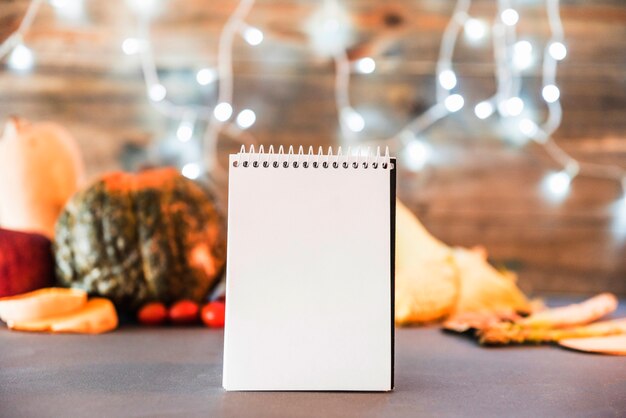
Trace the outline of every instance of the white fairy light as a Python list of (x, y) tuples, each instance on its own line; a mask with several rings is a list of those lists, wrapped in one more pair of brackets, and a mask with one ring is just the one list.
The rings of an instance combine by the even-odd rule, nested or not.
[[(160, 82), (150, 47), (149, 30), (144, 31), (140, 44), (122, 47), (125, 53), (140, 53), (142, 60), (142, 70), (148, 94), (156, 110), (171, 118), (181, 119), (191, 108), (198, 119), (209, 122), (204, 141), (207, 154), (214, 159), (215, 146), (222, 124), (211, 124), (210, 120), (225, 122), (232, 116), (233, 82), (232, 63), (233, 35), (239, 31), (247, 42), (245, 34), (249, 27), (244, 21), (256, 0), (240, 0), (221, 32), (217, 60), (218, 78), (195, 76), (199, 84), (210, 83), (218, 79), (218, 104), (215, 108), (208, 106), (177, 105), (165, 98), (166, 91)], [(544, 90), (542, 94), (547, 102), (548, 116), (545, 122), (539, 125), (529, 119), (502, 121), (535, 141), (548, 150), (555, 160), (565, 167), (575, 163), (577, 171), (563, 170), (569, 179), (567, 186), (576, 175), (626, 180), (626, 170), (620, 167), (589, 164), (579, 164), (554, 142), (551, 136), (561, 123), (562, 111), (559, 100), (560, 93), (556, 84), (556, 62), (567, 57), (567, 49), (563, 43), (563, 31), (558, 0), (545, 0), (551, 36), (544, 50), (542, 72)], [(312, 33), (311, 42), (319, 54), (334, 57), (342, 71), (337, 71), (335, 89), (343, 135), (363, 130), (366, 121), (353, 109), (348, 98), (350, 69), (364, 70), (359, 61), (352, 67), (347, 59), (346, 49), (353, 37), (350, 18), (345, 9), (337, 0), (324, 0), (322, 9), (315, 13), (307, 31)], [(491, 114), (495, 103), (504, 117), (523, 113), (524, 104), (519, 97), (522, 81), (519, 72), (533, 63), (532, 45), (525, 40), (516, 45), (515, 25), (519, 22), (519, 13), (508, 7), (509, 0), (500, 0), (499, 5), (500, 14), (493, 24), (494, 45), (499, 35), (503, 41), (501, 47), (494, 47), (498, 84), (496, 95), (476, 105), (474, 111), (478, 117)], [(439, 75), (447, 68), (451, 68), (455, 45), (462, 29), (470, 42), (481, 39), (489, 33), (483, 21), (468, 17), (472, 0), (457, 0), (452, 18), (446, 27), (441, 43), (437, 65)], [(421, 132), (450, 113), (461, 109), (464, 104), (462, 95), (449, 95), (439, 76), (437, 85), (437, 99), (434, 105), (411, 121), (400, 131)], [(0, 59), (21, 46), (24, 33), (30, 27), (41, 0), (32, 0), (18, 29), (0, 44)], [(159, 0), (126, 0), (144, 21), (143, 25), (149, 29), (149, 17), (154, 16), (162, 4)], [(60, 10), (74, 0), (48, 0)], [(555, 173), (557, 180), (551, 180), (547, 183), (563, 184), (560, 173)], [(262, 42), (263, 33), (259, 30), (261, 37), (254, 35), (252, 44)], [(244, 135), (243, 131), (233, 130), (234, 135)], [(251, 140), (250, 134), (246, 133), (246, 140)], [(226, 124), (223, 128), (228, 129), (231, 125)], [(410, 142), (403, 142), (408, 148)], [(347, 66), (339, 61), (347, 61)]]
[(160, 0), (126, 0), (126, 2), (131, 11), (137, 15), (146, 18), (157, 16), (161, 11), (164, 3)]
[(356, 63), (356, 70), (361, 73), (366, 74), (374, 73), (376, 66), (375, 60), (370, 57), (364, 57), (366, 58), (359, 59)]
[(517, 11), (513, 9), (509, 8), (507, 9), (506, 9), (501, 13), (500, 17), (503, 23), (508, 26), (512, 26), (516, 25), (519, 19), (519, 15)]
[(233, 111), (232, 107), (229, 103), (223, 102), (217, 105), (214, 110), (214, 115), (217, 120), (221, 122), (224, 122), (228, 120), (232, 115)]
[(74, 20), (78, 20), (84, 17), (84, 4), (83, 0), (50, 0), (50, 4), (55, 9), (55, 13), (60, 17), (64, 19)]
[(490, 101), (483, 101), (479, 103), (474, 107), (474, 112), (476, 116), (480, 119), (485, 119), (492, 115), (494, 111), (494, 108)]
[(18, 44), (13, 50), (9, 56), (8, 61), (8, 65), (10, 69), (17, 71), (23, 72), (31, 70), (34, 64), (34, 57), (32, 52), (29, 48), (22, 44)]
[(122, 51), (127, 55), (133, 55), (139, 53), (141, 48), (141, 42), (139, 39), (135, 38), (127, 38), (123, 41), (122, 46)]
[(152, 101), (157, 102), (162, 101), (166, 96), (167, 92), (164, 86), (160, 84), (155, 84), (149, 87), (149, 97)]
[(560, 94), (560, 92), (557, 86), (553, 84), (549, 84), (549, 85), (544, 86), (542, 90), (542, 96), (546, 102), (551, 103), (553, 103), (559, 100)]
[(263, 32), (257, 28), (248, 26), (244, 29), (243, 33), (243, 37), (248, 44), (252, 46), (256, 46), (263, 42), (264, 36)]
[(477, 41), (483, 38), (487, 31), (485, 23), (480, 20), (473, 18), (471, 18), (466, 20), (464, 27), (465, 33), (468, 38), (473, 41)]
[(326, 0), (318, 2), (319, 6), (310, 16), (304, 24), (304, 29), (308, 36), (309, 42), (314, 52), (320, 56), (331, 57), (345, 51), (352, 37), (352, 20), (343, 4), (335, 0)]
[(216, 70), (210, 68), (204, 68), (199, 70), (196, 74), (196, 80), (199, 84), (204, 86), (212, 83), (218, 79)]
[(558, 200), (565, 197), (569, 191), (572, 178), (565, 170), (557, 172), (551, 173), (545, 178), (544, 184), (545, 190), (549, 193), (549, 197), (553, 200)]
[(503, 105), (504, 111), (505, 116), (517, 116), (521, 114), (524, 108), (524, 103), (522, 99), (518, 97), (511, 97), (505, 101)]
[(432, 153), (432, 149), (428, 144), (423, 141), (414, 139), (409, 142), (405, 148), (403, 158), (405, 164), (410, 170), (417, 171), (421, 170), (426, 164), (430, 158)]
[(192, 127), (181, 123), (177, 130), (177, 137), (179, 141), (184, 142), (188, 142), (191, 138), (193, 134), (193, 130)]
[(552, 42), (549, 46), (548, 51), (551, 57), (558, 61), (563, 60), (567, 55), (567, 49), (563, 43), (559, 42)]
[(362, 132), (365, 126), (365, 122), (364, 119), (358, 112), (351, 108), (347, 108), (342, 110), (341, 115), (343, 121), (350, 131), (355, 132)]
[(190, 118), (185, 118), (180, 123), (176, 133), (178, 140), (182, 142), (188, 142), (192, 138), (194, 130), (194, 120)]
[(531, 120), (527, 118), (525, 118), (520, 121), (518, 125), (519, 129), (522, 133), (528, 137), (532, 138), (536, 135), (538, 131), (538, 127), (536, 123)]
[(197, 179), (200, 175), (201, 173), (201, 169), (199, 164), (195, 163), (188, 163), (183, 166), (181, 171), (182, 175), (188, 178), (193, 180)]
[(444, 89), (448, 90), (452, 90), (457, 84), (457, 79), (455, 74), (454, 71), (450, 70), (451, 69), (446, 69), (440, 73), (438, 78), (441, 85)]
[(250, 127), (254, 124), (256, 120), (256, 116), (255, 112), (250, 109), (244, 109), (237, 115), (236, 122), (238, 126), (242, 129), (246, 129)]
[(513, 56), (513, 62), (516, 67), (520, 69), (525, 69), (531, 66), (533, 62), (533, 57), (532, 53), (533, 51), (532, 44), (528, 41), (524, 40), (516, 43), (513, 48), (514, 55)]
[(464, 100), (462, 96), (458, 94), (454, 94), (449, 96), (445, 99), (444, 104), (446, 108), (448, 111), (453, 113), (458, 111), (463, 108), (464, 104)]

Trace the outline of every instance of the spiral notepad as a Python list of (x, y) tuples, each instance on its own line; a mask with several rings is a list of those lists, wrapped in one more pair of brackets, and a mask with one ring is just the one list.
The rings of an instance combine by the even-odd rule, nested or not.
[(307, 390), (386, 391), (393, 389), (393, 295), (395, 188), (395, 160), (386, 152), (333, 152), (294, 150), (251, 148), (230, 156), (229, 189), (228, 241), (223, 385), (226, 390)]

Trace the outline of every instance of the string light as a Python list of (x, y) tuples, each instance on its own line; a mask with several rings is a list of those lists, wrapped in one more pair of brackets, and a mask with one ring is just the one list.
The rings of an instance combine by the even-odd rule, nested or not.
[(374, 60), (370, 57), (366, 57), (357, 61), (356, 66), (356, 70), (361, 73), (364, 74), (369, 74), (374, 72), (376, 67), (376, 64)]
[(254, 124), (256, 120), (256, 116), (255, 112), (249, 109), (244, 109), (237, 115), (236, 122), (239, 127), (243, 129), (246, 129), (250, 127)]
[(217, 120), (221, 122), (224, 122), (228, 120), (232, 115), (233, 111), (232, 107), (229, 103), (225, 102), (221, 102), (215, 107), (214, 111), (214, 115)]
[(217, 80), (217, 73), (214, 69), (210, 68), (203, 68), (197, 72), (196, 77), (198, 84), (205, 86), (210, 84)]
[(516, 25), (519, 19), (519, 15), (516, 10), (509, 8), (510, 9), (505, 9), (500, 15), (500, 17), (503, 23), (508, 26), (512, 26)]
[(504, 102), (503, 112), (505, 116), (517, 116), (521, 114), (524, 108), (524, 103), (522, 99), (518, 97), (511, 97)]
[(84, 17), (84, 4), (83, 0), (50, 0), (50, 4), (55, 9), (55, 13), (60, 17), (64, 19), (73, 20), (78, 20)]
[(464, 100), (462, 96), (458, 94), (455, 94), (451, 95), (446, 98), (444, 103), (447, 110), (451, 112), (456, 112), (463, 108), (464, 104)]
[(8, 65), (10, 69), (17, 71), (23, 72), (28, 71), (33, 67), (34, 61), (34, 57), (32, 52), (29, 48), (22, 44), (18, 44), (13, 50), (9, 56), (8, 61)]
[(545, 186), (547, 191), (550, 195), (551, 200), (559, 200), (563, 198), (567, 195), (569, 191), (572, 178), (570, 176), (565, 170), (553, 173), (552, 173), (547, 176), (545, 180)]
[(553, 84), (549, 84), (549, 85), (544, 86), (542, 90), (542, 96), (546, 102), (551, 103), (553, 103), (559, 100), (560, 94), (558, 87)]
[(451, 70), (447, 69), (440, 73), (438, 78), (440, 83), (443, 88), (447, 90), (451, 90), (457, 85), (457, 81), (455, 73)]
[[(139, 17), (139, 37), (126, 39), (121, 47), (125, 54), (140, 54), (147, 94), (156, 110), (167, 116), (181, 121), (177, 131), (178, 140), (192, 138), (195, 121), (191, 127), (191, 133), (185, 121), (185, 115), (193, 114), (195, 118), (210, 122), (204, 136), (204, 152), (207, 158), (215, 159), (217, 135), (221, 132), (252, 140), (245, 132), (246, 121), (256, 122), (256, 115), (244, 117), (246, 108), (238, 114), (235, 123), (245, 131), (234, 131), (227, 122), (232, 116), (233, 75), (232, 70), (232, 52), (234, 36), (238, 33), (252, 46), (262, 43), (265, 36), (260, 29), (247, 25), (244, 20), (254, 4), (254, 0), (241, 0), (229, 18), (220, 34), (216, 70), (202, 68), (196, 75), (197, 84), (207, 85), (219, 79), (217, 106), (202, 106), (178, 105), (168, 101), (166, 88), (160, 83), (150, 42), (149, 19), (159, 11), (162, 4), (157, 0), (126, 0)], [(578, 162), (562, 150), (551, 137), (561, 123), (560, 92), (556, 84), (556, 62), (567, 57), (567, 49), (563, 43), (563, 31), (558, 9), (559, 0), (545, 0), (551, 36), (544, 50), (543, 61), (543, 86), (542, 95), (549, 111), (545, 122), (537, 123), (526, 117), (515, 124), (521, 133), (541, 145), (564, 169), (545, 178), (555, 196), (568, 187), (575, 176), (584, 176), (620, 180), (626, 198), (626, 171), (621, 167)], [(441, 43), (437, 65), (436, 103), (411, 121), (390, 139), (397, 140), (406, 153), (419, 161), (423, 153), (423, 142), (415, 139), (417, 134), (427, 129), (440, 119), (463, 108), (465, 103), (461, 94), (449, 94), (458, 84), (457, 76), (452, 69), (452, 58), (459, 33), (463, 31), (469, 41), (474, 42), (483, 39), (488, 33), (484, 22), (469, 15), (471, 0), (457, 0), (452, 18), (446, 27)], [(346, 54), (351, 29), (350, 20), (345, 9), (335, 0), (325, 0), (320, 9), (313, 14), (307, 26), (313, 47), (319, 53), (333, 57), (336, 67), (335, 96), (340, 124), (343, 135), (354, 140), (354, 134), (365, 129), (365, 119), (351, 106), (348, 93), (351, 69), (366, 75), (376, 70), (376, 63), (373, 57), (362, 58), (352, 65)], [(495, 95), (476, 104), (473, 109), (478, 118), (485, 119), (492, 115), (496, 102), (499, 113), (506, 117), (522, 115), (524, 103), (519, 96), (522, 82), (520, 72), (533, 64), (533, 48), (529, 41), (516, 41), (515, 27), (520, 19), (519, 13), (511, 7), (509, 0), (498, 0), (499, 19), (495, 19), (492, 28), (498, 90)], [(32, 0), (19, 28), (0, 45), (0, 58), (8, 54), (23, 54), (22, 36), (29, 27), (42, 0)], [(210, 162), (204, 166), (196, 163), (185, 171), (191, 175), (197, 168), (199, 176), (202, 167), (213, 167)], [(60, 8), (66, 0), (49, 0)], [(18, 69), (20, 65), (12, 66), (10, 57), (9, 68)]]
[(532, 44), (529, 42), (524, 40), (517, 42), (514, 46), (514, 50), (513, 61), (515, 66), (520, 69), (525, 69), (531, 66), (533, 62), (532, 48)]
[(176, 133), (178, 140), (182, 142), (188, 142), (192, 137), (194, 132), (195, 122), (195, 115), (191, 115), (182, 119)]
[(549, 47), (549, 53), (552, 58), (559, 61), (564, 59), (567, 55), (567, 50), (564, 44), (560, 42), (556, 41), (557, 42), (552, 42)]
[(166, 96), (166, 90), (164, 86), (160, 84), (155, 84), (150, 87), (150, 88), (148, 93), (149, 97), (152, 101), (158, 102), (163, 100)]
[(343, 121), (348, 128), (353, 132), (357, 133), (362, 131), (365, 126), (365, 122), (363, 117), (357, 112), (351, 108), (343, 108), (341, 117)]
[(243, 29), (243, 36), (245, 40), (249, 45), (256, 46), (262, 43), (264, 36), (262, 31), (254, 27), (248, 26)]
[(141, 45), (141, 41), (139, 39), (135, 38), (128, 38), (123, 41), (122, 46), (122, 51), (127, 55), (132, 55), (136, 54), (140, 52)]
[(428, 144), (423, 141), (417, 140), (410, 141), (405, 150), (404, 157), (404, 162), (407, 167), (411, 170), (416, 171), (422, 170), (430, 158), (432, 153), (432, 149)]
[(320, 7), (316, 9), (305, 23), (304, 28), (308, 36), (309, 42), (314, 52), (318, 55), (325, 57), (334, 57), (343, 52), (348, 46), (351, 37), (352, 29), (352, 22), (345, 7), (336, 0), (324, 0), (320, 2)]
[(196, 163), (188, 163), (183, 166), (181, 171), (182, 175), (190, 179), (194, 180), (200, 177), (201, 171), (200, 165)]
[(473, 41), (477, 41), (483, 39), (487, 31), (485, 23), (475, 18), (471, 18), (466, 20), (465, 25), (465, 33), (469, 40)]
[[(125, 0), (129, 8), (133, 13), (142, 18), (151, 18), (157, 15), (161, 12), (164, 3), (160, 0)], [(70, 1), (75, 1), (73, 0), (67, 0)]]
[(536, 123), (526, 117), (519, 122), (519, 129), (522, 133), (528, 137), (533, 137), (537, 134), (538, 130)]
[(482, 101), (475, 106), (474, 111), (475, 115), (480, 119), (485, 119), (492, 115), (494, 111), (494, 108), (492, 104), (488, 101)]

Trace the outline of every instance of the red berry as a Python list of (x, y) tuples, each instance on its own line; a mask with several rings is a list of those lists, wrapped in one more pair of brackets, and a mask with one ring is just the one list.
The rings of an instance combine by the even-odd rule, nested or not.
[(211, 327), (220, 328), (224, 326), (225, 318), (225, 305), (223, 302), (215, 301), (207, 304), (202, 308), (201, 316), (202, 320), (206, 326)]
[(199, 308), (198, 304), (193, 301), (189, 300), (182, 300), (175, 303), (170, 307), (169, 312), (169, 318), (172, 323), (177, 324), (190, 324), (195, 323), (198, 319), (199, 312)]
[(138, 312), (137, 318), (140, 323), (147, 325), (158, 325), (163, 323), (167, 318), (167, 312), (166, 308), (163, 303), (157, 302), (153, 302), (145, 304)]

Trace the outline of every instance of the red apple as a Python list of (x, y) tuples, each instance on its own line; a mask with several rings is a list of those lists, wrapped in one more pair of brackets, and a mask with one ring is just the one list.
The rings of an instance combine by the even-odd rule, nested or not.
[(11, 296), (54, 285), (54, 261), (51, 240), (40, 234), (15, 231), (0, 228), (0, 297)]

